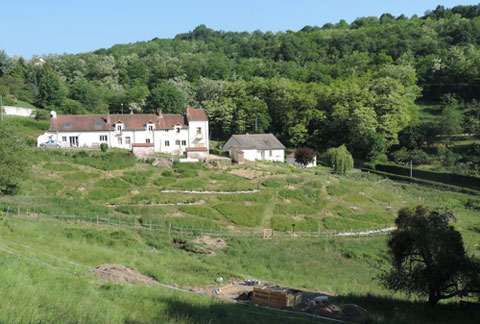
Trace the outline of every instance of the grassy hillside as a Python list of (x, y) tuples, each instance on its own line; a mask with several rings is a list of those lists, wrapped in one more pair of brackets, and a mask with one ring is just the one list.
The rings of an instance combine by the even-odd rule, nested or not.
[[(399, 208), (419, 204), (454, 209), (458, 217), (457, 227), (462, 233), (469, 253), (480, 255), (480, 221), (478, 217), (479, 198), (463, 194), (437, 190), (410, 184), (395, 183), (372, 175), (356, 174), (337, 176), (329, 174), (325, 168), (309, 170), (291, 169), (283, 164), (253, 163), (242, 166), (222, 166), (193, 164), (177, 165), (173, 168), (154, 167), (150, 164), (136, 161), (129, 152), (114, 149), (108, 152), (73, 150), (46, 150), (30, 148), (28, 152), (31, 170), (22, 183), (18, 195), (0, 197), (0, 211), (6, 214), (0, 223), (0, 290), (5, 301), (0, 304), (0, 322), (37, 323), (41, 322), (84, 323), (255, 323), (307, 323), (320, 321), (238, 305), (227, 304), (208, 297), (196, 296), (163, 288), (113, 284), (98, 280), (89, 273), (89, 268), (106, 263), (116, 263), (137, 269), (163, 283), (183, 287), (214, 285), (216, 277), (221, 276), (226, 280), (252, 278), (292, 287), (314, 289), (337, 295), (337, 301), (355, 303), (369, 310), (372, 323), (474, 323), (479, 320), (466, 313), (453, 302), (440, 304), (434, 311), (421, 301), (384, 290), (374, 278), (386, 265), (386, 236), (318, 239), (282, 239), (264, 240), (259, 237), (226, 237), (227, 248), (217, 251), (215, 256), (191, 253), (175, 248), (172, 243), (173, 238), (191, 240), (188, 236), (161, 233), (144, 229), (133, 229), (17, 218), (16, 211), (34, 216), (38, 213), (72, 215), (81, 218), (96, 216), (180, 226), (249, 231), (253, 229), (270, 228), (289, 231), (294, 223), (296, 231), (316, 231), (378, 228), (391, 226)], [(161, 192), (165, 189), (212, 191), (259, 190), (259, 193), (237, 194), (197, 194), (178, 192)], [(162, 206), (167, 203), (187, 203), (195, 205)], [(35, 132), (31, 126), (27, 135), (33, 137)], [(41, 132), (41, 124), (36, 124), (37, 131)]]

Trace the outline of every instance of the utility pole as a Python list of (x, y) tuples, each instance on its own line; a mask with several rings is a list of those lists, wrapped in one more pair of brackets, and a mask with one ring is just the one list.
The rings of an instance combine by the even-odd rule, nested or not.
[(257, 133), (257, 115), (255, 115), (255, 133)]
[(122, 102), (121, 105), (121, 112), (123, 116), (123, 106), (124, 106)]
[(410, 163), (410, 178), (414, 177), (413, 176), (413, 160), (411, 160)]

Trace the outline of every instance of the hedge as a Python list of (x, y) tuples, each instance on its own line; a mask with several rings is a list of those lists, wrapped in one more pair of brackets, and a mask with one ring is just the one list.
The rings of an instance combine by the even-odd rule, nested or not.
[(464, 193), (472, 195), (479, 195), (480, 193), (479, 191), (457, 186), (442, 183), (433, 181), (425, 180), (417, 178), (411, 178), (408, 176), (399, 175), (380, 171), (366, 168), (360, 169), (364, 172), (368, 172), (383, 176), (392, 180), (393, 180), (424, 185), (435, 188), (435, 189), (446, 190)]
[[(469, 189), (480, 190), (480, 177), (464, 175), (460, 175), (446, 172), (431, 171), (427, 170), (416, 169), (414, 168), (412, 172), (413, 177), (431, 181), (444, 183), (450, 185), (469, 188)], [(375, 164), (375, 170), (399, 175), (409, 177), (410, 173), (410, 168), (406, 167), (399, 166), (386, 164)]]

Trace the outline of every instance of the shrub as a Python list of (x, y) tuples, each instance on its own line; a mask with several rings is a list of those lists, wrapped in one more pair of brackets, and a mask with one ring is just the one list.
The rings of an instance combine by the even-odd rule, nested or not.
[[(447, 172), (441, 172), (417, 169), (415, 167), (413, 170), (413, 177), (431, 181), (434, 181), (456, 186), (465, 187), (476, 190), (480, 190), (480, 177), (454, 174)], [(377, 164), (375, 167), (376, 170), (399, 175), (406, 177), (409, 177), (410, 173), (410, 168), (406, 167), (392, 165), (386, 164)]]
[(107, 152), (107, 151), (109, 147), (107, 143), (101, 143), (100, 148), (102, 152)]
[(314, 150), (308, 147), (300, 147), (295, 150), (295, 162), (296, 162), (304, 166), (308, 165), (308, 164), (312, 163), (316, 155)]
[(407, 163), (411, 161), (415, 164), (426, 164), (430, 163), (431, 159), (427, 153), (419, 149), (416, 149), (409, 151), (404, 148), (401, 149), (393, 153), (392, 156), (393, 160), (397, 163)]

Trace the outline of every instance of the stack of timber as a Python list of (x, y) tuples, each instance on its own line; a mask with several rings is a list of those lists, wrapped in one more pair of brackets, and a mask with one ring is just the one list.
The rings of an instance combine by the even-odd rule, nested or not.
[(272, 307), (283, 308), (291, 308), (296, 306), (301, 303), (302, 295), (302, 291), (287, 288), (283, 288), (276, 286), (265, 286), (260, 288), (254, 287), (252, 295), (252, 302), (258, 305), (263, 305)]

